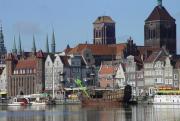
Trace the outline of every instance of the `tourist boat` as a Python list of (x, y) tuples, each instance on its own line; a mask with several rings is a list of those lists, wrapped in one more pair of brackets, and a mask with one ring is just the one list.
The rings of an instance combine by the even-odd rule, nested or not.
[(33, 94), (29, 95), (24, 95), (24, 97), (29, 99), (30, 106), (31, 105), (33, 106), (36, 105), (34, 106), (39, 105), (46, 105), (46, 102), (45, 97), (41, 94)]
[(85, 98), (84, 95), (81, 99), (81, 102), (82, 106), (89, 107), (96, 106), (105, 107), (103, 106), (108, 107), (114, 107), (119, 106), (121, 105), (123, 101), (123, 97), (124, 95), (123, 90), (106, 89), (105, 89), (93, 89), (92, 92), (91, 92), (89, 97), (86, 96)]
[(30, 105), (29, 99), (28, 98), (24, 98), (14, 97), (14, 98), (10, 100), (10, 102), (6, 105), (11, 106), (25, 106)]
[(152, 103), (155, 104), (161, 104), (176, 105), (180, 105), (180, 93), (178, 89), (178, 91), (174, 90), (172, 90), (166, 91), (168, 90), (162, 91), (163, 90), (159, 91), (154, 95), (154, 97)]

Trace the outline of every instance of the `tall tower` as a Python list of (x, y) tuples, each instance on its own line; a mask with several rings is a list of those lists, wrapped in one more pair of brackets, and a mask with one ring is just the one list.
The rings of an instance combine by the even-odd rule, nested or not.
[(55, 36), (54, 31), (53, 29), (52, 39), (51, 48), (51, 52), (54, 54), (56, 52), (55, 47), (56, 47), (55, 40)]
[(171, 54), (176, 54), (176, 25), (175, 20), (168, 12), (162, 4), (162, 0), (157, 0), (157, 5), (149, 16), (145, 21), (144, 30), (144, 45), (147, 46), (159, 47), (160, 48), (164, 46), (170, 53)]
[(109, 44), (116, 44), (115, 29), (115, 23), (112, 19), (111, 17), (107, 16), (100, 16), (100, 18), (99, 16), (93, 24), (94, 28), (93, 36), (94, 34), (93, 39), (93, 43), (96, 44), (106, 45)]
[(17, 54), (16, 42), (15, 37), (14, 35), (14, 42), (12, 52), (15, 54)]
[(6, 48), (4, 44), (4, 37), (3, 32), (2, 25), (1, 23), (0, 30), (0, 56), (6, 54), (7, 50), (6, 52)]

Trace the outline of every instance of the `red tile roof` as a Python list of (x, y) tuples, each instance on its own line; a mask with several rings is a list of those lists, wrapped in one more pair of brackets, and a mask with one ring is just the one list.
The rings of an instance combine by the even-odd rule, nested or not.
[(108, 65), (101, 65), (101, 67), (99, 71), (99, 74), (103, 74), (104, 75), (109, 74), (113, 74), (117, 71), (117, 67)]
[(37, 52), (36, 55), (37, 58), (44, 58), (44, 52), (43, 54), (42, 50), (41, 50)]
[(166, 9), (162, 6), (156, 6), (152, 12), (146, 20), (147, 21), (161, 20), (174, 21), (176, 20), (172, 17), (171, 16)]
[(93, 55), (122, 55), (125, 48), (126, 48), (126, 44), (122, 43), (124, 44), (109, 45), (102, 45), (86, 44), (80, 44), (71, 50), (68, 54), (82, 54), (83, 50), (88, 49), (90, 49), (91, 50)]
[(20, 60), (18, 61), (16, 66), (15, 69), (35, 69), (36, 67), (36, 60), (29, 59), (27, 60)]

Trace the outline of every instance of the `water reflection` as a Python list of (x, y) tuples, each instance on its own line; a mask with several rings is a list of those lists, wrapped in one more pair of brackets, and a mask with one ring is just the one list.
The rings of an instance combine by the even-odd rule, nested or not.
[(79, 105), (60, 105), (56, 106), (45, 106), (25, 107), (12, 107), (0, 106), (0, 121), (179, 121), (180, 119), (180, 106), (174, 105), (170, 106), (164, 105), (147, 105), (129, 106), (125, 106), (117, 108), (83, 108)]

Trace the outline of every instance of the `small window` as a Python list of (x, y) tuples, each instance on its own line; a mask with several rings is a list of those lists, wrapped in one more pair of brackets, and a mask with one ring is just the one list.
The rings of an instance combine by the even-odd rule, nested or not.
[(86, 57), (89, 57), (89, 53), (86, 53)]

